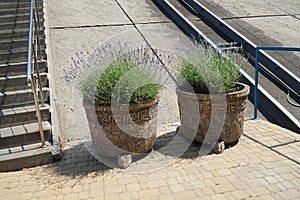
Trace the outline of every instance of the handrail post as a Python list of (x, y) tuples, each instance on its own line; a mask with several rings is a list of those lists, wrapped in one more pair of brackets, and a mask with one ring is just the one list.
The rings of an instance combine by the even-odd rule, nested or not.
[[(28, 85), (30, 85), (32, 89), (34, 101), (38, 123), (41, 141), (43, 147), (45, 144), (45, 138), (44, 131), (42, 125), (42, 119), (40, 110), (39, 105), (38, 95), (36, 89), (36, 82), (37, 82), (42, 103), (43, 106), (44, 104), (44, 98), (42, 89), (40, 73), (38, 63), (38, 56), (37, 54), (39, 53), (41, 60), (41, 51), (40, 46), (39, 30), (37, 22), (37, 20), (39, 24), (38, 13), (39, 12), (36, 12), (38, 8), (37, 1), (35, 0), (31, 0), (30, 9), (30, 14), (28, 44), (28, 49), (27, 70), (27, 81)], [(35, 76), (35, 67), (36, 69), (36, 79)], [(34, 60), (32, 62), (32, 55)], [(37, 48), (35, 48), (35, 45), (37, 45)], [(33, 26), (33, 22), (34, 24), (35, 22), (34, 27)], [(38, 53), (36, 50), (38, 49)]]
[(41, 101), (43, 107), (44, 105), (44, 97), (42, 89), (41, 78), (38, 64), (37, 57), (37, 53), (35, 48), (33, 44), (33, 48), (34, 54), (33, 53), (34, 62), (34, 66), (38, 66), (36, 67), (37, 79), (38, 81), (37, 82), (39, 90)]
[[(256, 59), (255, 64), (255, 80), (254, 97), (254, 115), (253, 119), (257, 119), (258, 101), (258, 88), (259, 64), (259, 54), (260, 50), (284, 51), (300, 51), (300, 47), (292, 47), (268, 46), (256, 46), (255, 51), (255, 55)], [(300, 79), (298, 78), (297, 78), (298, 80)], [(289, 87), (288, 90), (290, 90)]]
[(258, 77), (259, 73), (258, 75), (259, 69), (259, 49), (260, 49), (257, 45), (256, 50), (256, 54), (255, 71), (255, 78), (254, 95), (254, 115), (253, 119), (255, 120), (257, 119), (257, 115), (258, 99)]
[(42, 59), (41, 45), (40, 40), (39, 34), (40, 24), (38, 13), (39, 5), (38, 6), (37, 0), (33, 0), (35, 1), (34, 16), (35, 32), (37, 44), (37, 48), (38, 52), (37, 53), (35, 49), (34, 51), (34, 55), (36, 70), (37, 71), (38, 85), (40, 96), (42, 104), (43, 107), (44, 105), (44, 95), (42, 89), (40, 73), (38, 61), (36, 60), (41, 59)]
[(39, 129), (41, 141), (42, 142), (42, 146), (46, 145), (45, 144), (45, 138), (43, 129), (42, 124), (42, 119), (39, 107), (37, 95), (35, 90), (36, 86), (35, 85), (34, 74), (31, 74), (32, 81), (31, 85), (33, 92), (34, 99), (36, 111), (38, 122)]
[(35, 1), (35, 5), (36, 7), (34, 9), (34, 18), (35, 30), (37, 43), (38, 51), (39, 59), (42, 59), (41, 45), (40, 40), (39, 33), (40, 27), (40, 23), (38, 15), (38, 9), (37, 5), (36, 0)]

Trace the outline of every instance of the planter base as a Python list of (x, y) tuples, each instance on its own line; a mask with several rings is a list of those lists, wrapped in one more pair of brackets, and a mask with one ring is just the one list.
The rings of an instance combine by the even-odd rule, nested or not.
[(97, 106), (90, 104), (84, 103), (84, 105), (89, 123), (89, 127), (92, 140), (92, 146), (97, 155), (104, 157), (109, 157), (118, 161), (119, 167), (124, 168), (128, 167), (132, 161), (136, 156), (142, 156), (151, 151), (156, 139), (157, 123), (156, 125), (157, 117), (157, 109), (159, 98), (158, 96), (157, 98), (133, 105), (107, 106)]
[(216, 143), (212, 143), (212, 146), (214, 153), (219, 154), (223, 153), (223, 152), (225, 149), (225, 145), (224, 141), (217, 141)]
[(176, 93), (177, 93), (180, 113), (181, 126), (178, 132), (187, 138), (196, 142), (202, 143), (205, 141), (210, 144), (216, 144), (216, 140), (218, 143), (214, 148), (216, 153), (220, 153), (225, 149), (225, 145), (235, 143), (239, 140), (243, 132), (244, 122), (244, 114), (246, 107), (248, 95), (250, 91), (250, 86), (240, 83), (235, 83), (243, 87), (243, 89), (239, 91), (225, 94), (224, 95), (212, 94), (197, 94), (185, 92), (177, 88)]
[(119, 167), (124, 169), (130, 166), (130, 165), (132, 161), (132, 155), (130, 154), (126, 154), (128, 155), (118, 155), (117, 159)]

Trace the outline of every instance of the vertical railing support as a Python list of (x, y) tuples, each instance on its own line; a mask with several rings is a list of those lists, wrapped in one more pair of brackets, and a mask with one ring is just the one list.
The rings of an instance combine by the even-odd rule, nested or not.
[[(45, 138), (43, 129), (42, 124), (42, 118), (39, 106), (39, 103), (38, 92), (40, 95), (42, 106), (44, 106), (44, 97), (42, 89), (41, 79), (38, 61), (42, 59), (42, 54), (39, 33), (39, 31), (41, 27), (40, 24), (38, 11), (39, 9), (39, 4), (38, 0), (31, 0), (30, 9), (30, 13), (28, 45), (28, 49), (27, 72), (27, 84), (31, 86), (33, 94), (36, 111), (41, 141), (43, 147), (45, 144)], [(37, 45), (37, 48), (34, 46)], [(36, 71), (36, 76), (35, 73), (35, 69)], [(34, 27), (33, 25), (34, 22)]]
[(259, 63), (259, 48), (256, 48), (256, 56), (255, 71), (255, 79), (254, 100), (254, 115), (253, 119), (257, 119), (258, 118), (257, 115), (258, 99), (258, 83), (259, 79), (258, 81)]
[(36, 110), (36, 114), (37, 116), (39, 129), (41, 141), (42, 142), (42, 146), (46, 145), (45, 144), (45, 138), (43, 129), (42, 124), (42, 118), (41, 113), (39, 107), (38, 99), (36, 91), (36, 85), (35, 83), (36, 81), (33, 73), (31, 76), (32, 77), (32, 81), (31, 85), (33, 93), (35, 106)]
[[(287, 47), (269, 46), (256, 46), (256, 54), (255, 71), (255, 79), (254, 96), (254, 114), (253, 119), (257, 119), (258, 101), (258, 87), (259, 77), (258, 79), (259, 73), (259, 56), (260, 50), (264, 50), (279, 51), (300, 51), (300, 47)], [(299, 88), (300, 86), (300, 81), (299, 83)]]

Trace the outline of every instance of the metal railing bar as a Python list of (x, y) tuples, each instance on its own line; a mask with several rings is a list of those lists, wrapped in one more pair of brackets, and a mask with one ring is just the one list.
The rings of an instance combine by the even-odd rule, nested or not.
[[(38, 7), (37, 0), (31, 0), (30, 7), (30, 18), (29, 27), (28, 46), (27, 69), (27, 84), (31, 86), (33, 94), (35, 107), (36, 109), (36, 114), (38, 122), (39, 129), (41, 141), (43, 147), (45, 144), (45, 138), (43, 129), (42, 124), (42, 119), (40, 110), (39, 105), (38, 92), (40, 95), (41, 100), (42, 104), (43, 107), (44, 103), (44, 97), (42, 89), (40, 73), (38, 62), (38, 60), (42, 60), (42, 56), (39, 33), (40, 27), (40, 26), (38, 17)], [(35, 86), (38, 86), (38, 91), (36, 91), (37, 87)], [(35, 45), (37, 45), (37, 48), (35, 48)], [(36, 71), (36, 76), (35, 73), (35, 69)], [(33, 25), (34, 22), (34, 27)]]
[[(270, 46), (256, 46), (256, 50), (255, 59), (256, 57), (255, 66), (255, 82), (254, 99), (254, 119), (257, 119), (257, 115), (258, 99), (258, 81), (259, 63), (259, 59), (260, 53), (263, 53), (259, 50), (263, 50), (280, 51), (300, 51), (300, 48), (298, 47), (288, 47)], [(300, 123), (297, 119), (293, 119), (295, 120), (295, 124), (297, 124), (300, 129)], [(300, 85), (300, 84), (298, 84), (298, 88)]]
[(28, 49), (27, 66), (27, 84), (30, 85), (31, 85), (32, 81), (32, 76), (31, 78), (32, 71), (31, 67), (32, 55), (32, 45), (33, 37), (32, 39), (33, 31), (33, 5), (33, 0), (31, 0), (30, 8), (30, 12), (29, 27), (28, 45)]
[(36, 80), (34, 80), (34, 75), (32, 72), (31, 76), (32, 80), (31, 87), (33, 92), (34, 100), (36, 111), (37, 118), (38, 122), (39, 129), (41, 141), (42, 142), (42, 146), (46, 145), (45, 144), (45, 138), (43, 129), (42, 124), (41, 112), (40, 111), (38, 102), (38, 98), (35, 90), (36, 86), (35, 84)]
[[(277, 121), (281, 126), (286, 127), (287, 127), (293, 131), (299, 133), (300, 129), (300, 125), (298, 120), (285, 108), (270, 94), (262, 87), (258, 83), (257, 88), (257, 95), (260, 100), (259, 103), (263, 110), (267, 112), (274, 110), (275, 111), (271, 113), (273, 118), (277, 119), (281, 119)], [(250, 94), (251, 95), (253, 95), (253, 99), (255, 99), (255, 93), (254, 95), (255, 87), (255, 80), (250, 77), (245, 71), (241, 70), (241, 71), (243, 75), (242, 79), (243, 81), (244, 82), (249, 84), (251, 89)], [(252, 119), (254, 120), (259, 119), (253, 117)]]
[(37, 80), (39, 90), (40, 98), (41, 98), (42, 106), (44, 106), (44, 97), (42, 89), (40, 72), (37, 58), (37, 53), (35, 48), (33, 44), (34, 57), (33, 55), (34, 59), (34, 66), (36, 66), (36, 69), (37, 77), (36, 77), (38, 81)]
[[(40, 38), (39, 35), (38, 30), (40, 30), (40, 22), (38, 17), (37, 16), (37, 12), (39, 12), (35, 9), (34, 8), (35, 13), (34, 11), (34, 21), (36, 33), (36, 38), (39, 56), (38, 59), (42, 59), (42, 55), (41, 48)], [(38, 5), (36, 4), (35, 4), (36, 6)]]
[[(38, 58), (40, 61), (42, 58), (41, 46), (40, 39), (39, 35), (38, 30), (40, 30), (40, 22), (38, 16), (37, 18), (37, 14), (38, 11), (35, 9), (36, 12), (34, 12), (34, 21), (35, 27), (36, 33), (35, 31), (36, 38), (37, 44), (36, 42), (38, 49), (38, 54), (34, 49), (35, 54), (34, 55), (34, 63), (36, 70), (38, 81), (38, 86), (41, 100), (42, 104), (43, 107), (44, 105), (44, 97), (42, 89), (40, 73), (38, 61), (37, 62)], [(35, 0), (35, 5), (37, 8), (37, 1)], [(40, 56), (37, 56), (38, 55)]]

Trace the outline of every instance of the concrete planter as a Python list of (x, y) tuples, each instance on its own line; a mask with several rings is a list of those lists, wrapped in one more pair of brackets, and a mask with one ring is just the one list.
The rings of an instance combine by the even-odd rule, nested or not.
[[(237, 92), (228, 93), (224, 95), (195, 94), (182, 91), (178, 88), (176, 91), (178, 99), (180, 114), (181, 126), (178, 131), (184, 136), (197, 142), (203, 143), (206, 136), (206, 141), (212, 142), (219, 141), (224, 141), (225, 143), (232, 143), (237, 142), (243, 132), (244, 122), (244, 114), (247, 102), (248, 95), (250, 91), (249, 86), (241, 83), (235, 83), (243, 86), (243, 89)], [(212, 113), (212, 102), (214, 111)]]
[(159, 96), (154, 99), (145, 101), (139, 104), (114, 106), (101, 106), (84, 103), (90, 130), (93, 145), (97, 152), (101, 155), (109, 157), (116, 157), (126, 155), (134, 156), (151, 151), (156, 139), (157, 123), (157, 108), (159, 100)]

